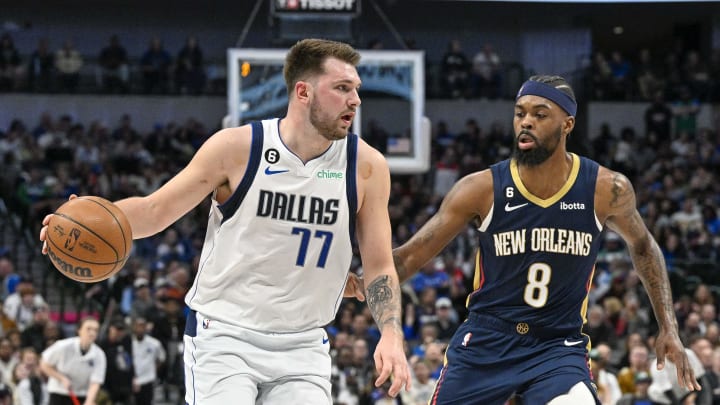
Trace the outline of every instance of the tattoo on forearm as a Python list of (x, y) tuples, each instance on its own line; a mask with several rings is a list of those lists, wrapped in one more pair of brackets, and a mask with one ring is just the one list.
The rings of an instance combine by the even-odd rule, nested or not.
[(387, 325), (391, 325), (401, 331), (400, 312), (400, 299), (398, 286), (392, 287), (390, 277), (386, 275), (382, 275), (371, 282), (368, 286), (366, 295), (368, 307), (376, 322), (381, 329)]
[(666, 328), (677, 328), (677, 323), (675, 316), (672, 300), (672, 294), (663, 257), (659, 247), (649, 236), (646, 239), (632, 247), (631, 252), (633, 263), (649, 295), (654, 312), (661, 327)]

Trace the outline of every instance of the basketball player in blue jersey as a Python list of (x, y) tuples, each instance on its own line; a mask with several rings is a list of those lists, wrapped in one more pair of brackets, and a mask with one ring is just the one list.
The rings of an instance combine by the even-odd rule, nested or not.
[(655, 346), (660, 369), (666, 358), (679, 365), (677, 375), (680, 384), (690, 389), (700, 389), (679, 339), (669, 283), (662, 254), (637, 211), (634, 190), (626, 177), (566, 150), (566, 138), (574, 128), (577, 106), (573, 91), (563, 78), (556, 76), (534, 76), (524, 83), (517, 94), (514, 118), (515, 146), (512, 158), (460, 179), (445, 198), (436, 214), (405, 244), (394, 251), (394, 258), (401, 281), (405, 281), (439, 252), (471, 222), (480, 231), (473, 292), (467, 297), (468, 317), (448, 344), (445, 364), (429, 404), (504, 404), (514, 393), (525, 404), (599, 404), (588, 363), (589, 338), (581, 333), (587, 307), (587, 299), (602, 230), (606, 227), (618, 232), (627, 243), (634, 266), (649, 294), (660, 329)]
[[(266, 404), (332, 404), (328, 337), (323, 326), (333, 321), (343, 295), (352, 256), (352, 238), (357, 237), (365, 276), (368, 306), (382, 333), (374, 355), (379, 378), (374, 382), (379, 387), (393, 375), (389, 393), (395, 397), (403, 387), (410, 388), (410, 374), (403, 348), (399, 280), (393, 265), (388, 204), (390, 185), (389, 168), (383, 156), (355, 135), (348, 132), (360, 102), (358, 91), (361, 81), (356, 69), (360, 54), (347, 44), (310, 38), (296, 43), (286, 55), (284, 74), (290, 100), (286, 116), (219, 131), (201, 147), (186, 168), (158, 190), (145, 197), (133, 197), (116, 202), (131, 221), (133, 238), (144, 238), (164, 230), (211, 194), (213, 201), (198, 272), (185, 300), (191, 310), (184, 336), (186, 403), (193, 405)], [(41, 230), (41, 240), (45, 240), (46, 227)]]

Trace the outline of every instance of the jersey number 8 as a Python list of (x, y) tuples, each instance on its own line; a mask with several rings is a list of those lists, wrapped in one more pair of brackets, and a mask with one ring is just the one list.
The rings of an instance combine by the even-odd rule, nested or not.
[(546, 304), (548, 296), (548, 287), (551, 277), (551, 267), (544, 263), (533, 263), (529, 268), (527, 277), (528, 283), (525, 288), (524, 293), (524, 301), (529, 305), (535, 308), (540, 308)]

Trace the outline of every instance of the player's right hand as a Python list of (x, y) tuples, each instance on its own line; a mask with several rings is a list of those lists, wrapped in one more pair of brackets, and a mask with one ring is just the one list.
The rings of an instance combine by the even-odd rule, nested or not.
[(348, 278), (343, 295), (344, 298), (355, 298), (362, 302), (365, 300), (364, 287), (364, 279), (351, 272), (348, 274)]
[[(39, 238), (40, 241), (43, 242), (42, 250), (42, 254), (46, 255), (48, 251), (47, 246), (47, 240), (48, 225), (51, 218), (53, 214), (49, 214), (44, 217), (42, 223), (42, 227), (40, 231)], [(68, 200), (71, 200), (77, 198), (77, 195), (71, 194)]]
[(387, 393), (393, 398), (397, 396), (404, 387), (407, 392), (411, 389), (411, 374), (404, 350), (404, 338), (402, 332), (396, 333), (389, 328), (385, 328), (382, 333), (374, 354), (375, 365), (378, 376), (375, 382), (375, 386), (379, 387), (390, 379), (391, 383)]

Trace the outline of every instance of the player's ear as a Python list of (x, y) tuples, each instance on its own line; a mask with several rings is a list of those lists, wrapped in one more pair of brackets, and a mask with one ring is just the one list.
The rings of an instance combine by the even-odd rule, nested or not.
[(573, 116), (567, 116), (564, 121), (562, 126), (563, 134), (567, 135), (571, 133), (574, 128), (575, 122), (575, 117)]
[(295, 86), (295, 94), (298, 100), (305, 102), (309, 97), (312, 91), (312, 86), (309, 82), (303, 81), (298, 81)]

